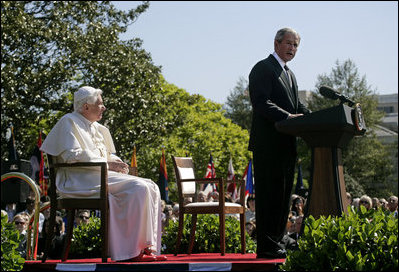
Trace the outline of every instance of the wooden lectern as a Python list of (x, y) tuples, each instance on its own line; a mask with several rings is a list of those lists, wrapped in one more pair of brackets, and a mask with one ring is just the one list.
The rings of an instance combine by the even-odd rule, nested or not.
[(341, 149), (346, 146), (355, 135), (363, 135), (366, 130), (359, 103), (353, 109), (341, 103), (340, 105), (315, 112), (295, 118), (289, 119), (276, 123), (277, 130), (283, 133), (301, 137), (312, 149), (312, 174), (309, 186), (309, 194), (305, 211), (305, 216), (311, 215), (316, 218), (322, 215), (341, 215), (343, 211), (347, 212), (348, 201), (347, 201), (342, 161), (342, 153)]

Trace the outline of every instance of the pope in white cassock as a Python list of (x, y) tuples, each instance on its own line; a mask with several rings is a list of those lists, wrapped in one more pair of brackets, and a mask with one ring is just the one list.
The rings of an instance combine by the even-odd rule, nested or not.
[[(167, 256), (160, 256), (161, 240), (161, 201), (159, 188), (152, 180), (128, 175), (128, 165), (115, 155), (115, 149), (112, 138), (108, 129), (96, 121), (102, 120), (102, 115), (105, 109), (101, 95), (103, 90), (85, 86), (74, 93), (74, 112), (64, 115), (49, 133), (42, 145), (41, 150), (55, 157), (55, 162), (60, 163), (85, 162), (92, 162), (105, 161), (108, 165), (109, 223), (109, 254), (112, 260), (119, 261), (124, 260), (141, 261), (165, 260)], [(70, 168), (57, 170), (56, 184), (58, 192), (61, 197), (99, 197), (100, 181), (100, 169), (94, 170)]]

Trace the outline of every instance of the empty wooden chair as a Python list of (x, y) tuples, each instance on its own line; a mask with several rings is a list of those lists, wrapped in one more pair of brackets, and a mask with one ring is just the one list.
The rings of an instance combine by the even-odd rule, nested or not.
[[(176, 157), (172, 156), (176, 178), (179, 200), (179, 227), (176, 246), (175, 255), (177, 255), (181, 242), (184, 223), (184, 214), (192, 214), (192, 226), (189, 245), (188, 254), (191, 254), (193, 247), (196, 227), (197, 217), (198, 214), (218, 214), (219, 218), (220, 242), (221, 255), (225, 255), (225, 218), (226, 214), (239, 214), (240, 220), (241, 244), (241, 253), (245, 254), (245, 186), (245, 182), (241, 180), (241, 188), (240, 203), (225, 202), (225, 188), (226, 183), (222, 178), (202, 179), (196, 179), (194, 173), (194, 165), (191, 157)], [(185, 197), (192, 197), (195, 201), (197, 194), (197, 184), (206, 184), (212, 182), (217, 183), (219, 191), (219, 202), (194, 202), (186, 204), (184, 202)]]

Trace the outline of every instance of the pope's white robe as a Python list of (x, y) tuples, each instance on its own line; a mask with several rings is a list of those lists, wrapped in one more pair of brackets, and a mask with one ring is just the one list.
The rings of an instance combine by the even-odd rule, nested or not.
[[(112, 260), (124, 260), (137, 256), (144, 248), (149, 247), (159, 255), (161, 246), (161, 201), (159, 187), (151, 180), (112, 171), (108, 171), (109, 219), (109, 254)], [(115, 148), (109, 130), (104, 126), (96, 122), (91, 122), (79, 113), (73, 112), (65, 115), (61, 118), (50, 132), (41, 146), (41, 150), (53, 156), (58, 163), (112, 161), (121, 160), (115, 154)], [(60, 197), (81, 197), (98, 198), (100, 194), (100, 168), (95, 167), (87, 168), (62, 168), (57, 171), (56, 184)]]

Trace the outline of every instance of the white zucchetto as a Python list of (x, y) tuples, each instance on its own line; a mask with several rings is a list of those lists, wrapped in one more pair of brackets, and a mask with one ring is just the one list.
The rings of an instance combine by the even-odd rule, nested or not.
[(100, 89), (96, 89), (92, 87), (88, 86), (86, 86), (79, 88), (74, 94), (74, 102), (80, 101), (81, 100), (89, 96), (90, 96), (99, 91), (101, 92), (101, 90)]

